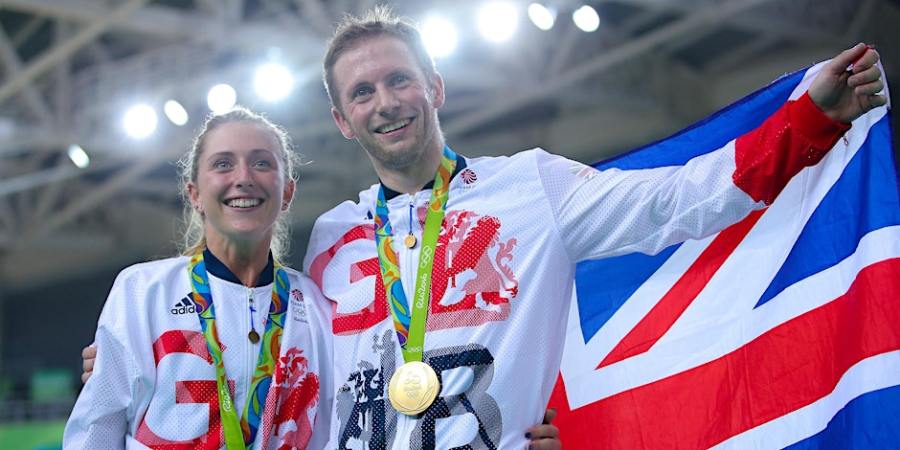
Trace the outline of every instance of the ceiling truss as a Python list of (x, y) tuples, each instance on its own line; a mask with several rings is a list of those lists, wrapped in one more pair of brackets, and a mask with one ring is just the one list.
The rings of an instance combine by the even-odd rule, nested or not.
[[(377, 3), (369, 0), (164, 0), (0, 0), (0, 282), (11, 289), (24, 289), (36, 283), (35, 273), (60, 279), (106, 265), (119, 265), (170, 249), (180, 212), (173, 162), (186, 149), (205, 109), (205, 90), (224, 80), (244, 89), (253, 66), (267, 57), (278, 57), (295, 69), (299, 82), (290, 104), (266, 105), (241, 94), (241, 102), (265, 112), (288, 129), (309, 164), (302, 169), (300, 190), (292, 212), (298, 235), (306, 233), (316, 215), (374, 181), (374, 174), (354, 143), (343, 140), (331, 122), (328, 103), (320, 83), (320, 61), (333, 24), (346, 13), (360, 13)], [(588, 35), (562, 20), (579, 3), (573, 0), (547, 1), (562, 10), (557, 27), (542, 33), (523, 20), (517, 40), (500, 49), (479, 42), (471, 24), (479, 1), (462, 0), (450, 11), (465, 29), (458, 54), (438, 63), (449, 91), (441, 122), (451, 144), (465, 154), (502, 154), (538, 145), (589, 163), (679, 129), (729, 101), (787, 71), (798, 69), (863, 39), (877, 42), (887, 62), (900, 32), (889, 23), (900, 23), (897, 3), (886, 0), (716, 0), (623, 0), (590, 2), (602, 13), (602, 28)], [(183, 129), (162, 123), (156, 136), (141, 143), (128, 139), (118, 127), (119, 116), (132, 101), (143, 100), (160, 106), (168, 97), (180, 100), (192, 115), (192, 123)], [(431, 8), (440, 12), (445, 2), (395, 1), (395, 11), (418, 18)], [(87, 169), (77, 169), (64, 155), (72, 143), (86, 148), (93, 161)]]

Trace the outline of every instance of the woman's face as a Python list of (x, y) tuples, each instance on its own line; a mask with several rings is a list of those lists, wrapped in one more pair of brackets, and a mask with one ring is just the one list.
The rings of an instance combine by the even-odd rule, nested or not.
[(204, 219), (204, 232), (208, 243), (218, 240), (233, 241), (260, 241), (271, 238), (274, 224), (280, 213), (290, 202), (294, 191), (294, 182), (286, 177), (282, 149), (276, 136), (263, 126), (249, 122), (231, 122), (220, 126), (208, 133), (196, 163), (197, 167), (196, 181), (187, 183), (191, 204), (201, 209)]

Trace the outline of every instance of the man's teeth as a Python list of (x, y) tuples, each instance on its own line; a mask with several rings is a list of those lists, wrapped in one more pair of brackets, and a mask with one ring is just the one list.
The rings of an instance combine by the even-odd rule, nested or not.
[(381, 133), (387, 133), (404, 127), (410, 123), (412, 119), (406, 119), (401, 121), (379, 127), (378, 132)]
[(239, 199), (232, 199), (227, 202), (228, 206), (239, 208), (247, 208), (256, 206), (260, 204), (260, 199), (253, 199), (241, 198)]

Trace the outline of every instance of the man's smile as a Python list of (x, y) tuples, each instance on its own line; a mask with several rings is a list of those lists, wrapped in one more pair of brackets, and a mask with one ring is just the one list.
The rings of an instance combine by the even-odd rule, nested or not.
[(412, 118), (408, 118), (399, 121), (386, 124), (375, 128), (374, 132), (381, 134), (386, 134), (407, 127), (413, 120)]

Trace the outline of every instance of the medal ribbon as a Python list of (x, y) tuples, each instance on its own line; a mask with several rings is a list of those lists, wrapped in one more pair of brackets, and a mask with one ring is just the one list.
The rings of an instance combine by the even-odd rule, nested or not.
[(247, 401), (240, 422), (238, 420), (229, 389), (222, 354), (222, 347), (218, 337), (213, 300), (210, 292), (209, 281), (202, 253), (192, 256), (189, 268), (193, 299), (196, 304), (198, 315), (205, 340), (216, 370), (216, 379), (221, 421), (223, 426), (227, 450), (245, 449), (251, 446), (256, 436), (277, 359), (279, 354), (290, 285), (286, 272), (280, 264), (275, 263), (274, 268), (272, 299), (259, 353), (257, 365), (251, 380)]
[(394, 324), (405, 362), (422, 361), (425, 327), (429, 304), (434, 253), (444, 216), (449, 190), (449, 183), (456, 166), (456, 154), (445, 145), (439, 167), (435, 176), (431, 198), (428, 206), (416, 279), (414, 298), (411, 311), (401, 282), (398, 258), (392, 247), (392, 230), (383, 185), (379, 190), (374, 219), (375, 223), (375, 238), (382, 278), (389, 306), (394, 320)]

